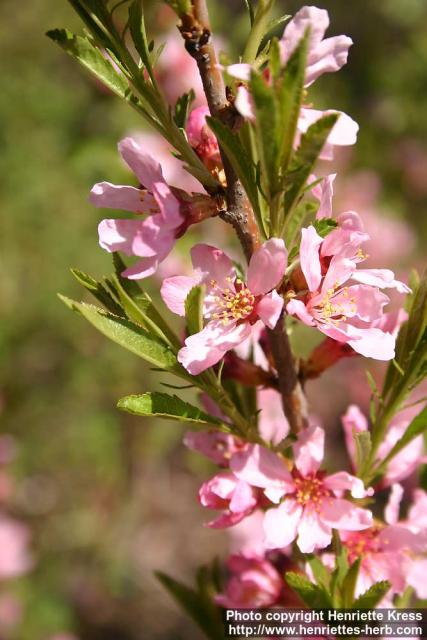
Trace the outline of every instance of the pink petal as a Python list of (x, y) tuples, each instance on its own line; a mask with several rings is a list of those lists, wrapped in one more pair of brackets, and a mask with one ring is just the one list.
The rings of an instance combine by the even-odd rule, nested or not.
[(305, 6), (299, 10), (286, 26), (280, 44), (281, 58), (282, 64), (286, 64), (288, 60), (304, 35), (307, 29), (310, 28), (310, 34), (309, 51), (313, 50), (322, 40), (329, 25), (329, 16), (326, 10), (311, 6)]
[(319, 43), (314, 51), (310, 51), (308, 59), (308, 63), (306, 73), (306, 86), (312, 84), (318, 77), (324, 73), (336, 72), (344, 66), (347, 62), (349, 49), (353, 43), (350, 37), (342, 35), (328, 38)]
[(304, 509), (301, 519), (298, 525), (298, 534), (297, 545), (302, 553), (311, 553), (316, 549), (322, 549), (326, 547), (331, 543), (332, 535), (331, 527), (326, 525), (318, 516), (316, 512)]
[(297, 528), (301, 518), (302, 512), (302, 507), (292, 500), (287, 500), (276, 508), (268, 509), (265, 514), (263, 526), (266, 537), (265, 542), (265, 548), (270, 549), (283, 548), (290, 544), (296, 538), (297, 532)]
[(300, 256), (301, 268), (306, 279), (309, 290), (312, 292), (317, 290), (321, 281), (321, 267), (319, 255), (319, 248), (323, 241), (323, 239), (316, 231), (314, 227), (311, 225), (307, 228), (303, 228), (301, 231), (302, 238), (300, 248)]
[(297, 316), (301, 321), (305, 324), (309, 326), (315, 326), (315, 322), (312, 315), (308, 312), (306, 305), (302, 301), (295, 299), (291, 299), (286, 306), (286, 310), (288, 314)]
[(240, 479), (244, 480), (253, 486), (264, 488), (269, 488), (271, 487), (281, 489), (284, 493), (292, 491), (294, 487), (292, 477), (286, 466), (284, 461), (278, 455), (262, 446), (256, 444), (250, 446), (244, 451), (236, 453), (231, 457), (230, 467), (234, 474)]
[(141, 258), (132, 266), (123, 271), (121, 275), (126, 278), (131, 279), (142, 279), (153, 275), (157, 270), (159, 262), (158, 257), (154, 255), (154, 257)]
[(283, 298), (275, 290), (270, 293), (263, 296), (256, 306), (256, 313), (266, 326), (272, 329), (276, 326), (281, 314), (283, 308), (284, 302)]
[(120, 251), (128, 255), (141, 255), (145, 254), (146, 257), (155, 256), (157, 252), (153, 247), (151, 247), (143, 241), (144, 229), (144, 221), (140, 220), (116, 219), (106, 219), (101, 221), (98, 227), (99, 239), (100, 246), (110, 252)]
[(259, 415), (258, 424), (258, 429), (260, 434), (264, 441), (269, 442), (275, 445), (281, 442), (289, 433), (289, 425), (283, 411), (280, 394), (275, 389), (260, 389), (257, 394), (258, 400), (258, 405), (261, 410)]
[(338, 472), (326, 477), (324, 480), (324, 485), (330, 490), (335, 493), (340, 497), (345, 491), (349, 490), (351, 494), (354, 498), (362, 498), (372, 494), (371, 490), (366, 491), (362, 480), (346, 472)]
[(324, 453), (324, 444), (325, 434), (322, 428), (315, 426), (311, 426), (300, 432), (297, 440), (293, 446), (295, 466), (302, 475), (308, 475), (317, 471), (323, 459)]
[(343, 499), (335, 498), (331, 499), (327, 499), (322, 503), (319, 517), (327, 524), (336, 529), (342, 529), (350, 531), (357, 531), (365, 529), (372, 526), (372, 514), (370, 511), (356, 507), (351, 503)]
[(102, 207), (130, 211), (136, 213), (158, 213), (158, 207), (152, 195), (143, 190), (130, 186), (115, 185), (107, 182), (102, 182), (94, 185), (89, 196), (89, 201), (97, 207)]
[(349, 338), (348, 343), (356, 352), (364, 356), (379, 360), (386, 361), (393, 359), (395, 355), (395, 337), (376, 328), (361, 329), (348, 326), (349, 330), (347, 334)]
[(185, 316), (185, 301), (192, 288), (200, 282), (200, 277), (180, 276), (174, 276), (163, 281), (160, 292), (162, 299), (171, 311), (181, 316)]
[[(362, 320), (366, 322), (372, 322), (379, 319), (382, 315), (384, 306), (391, 300), (377, 288), (369, 285), (354, 285), (347, 288), (342, 295), (334, 297), (334, 302), (341, 303), (344, 308), (343, 314), (349, 317), (356, 315)], [(354, 309), (351, 308), (353, 303), (350, 300), (354, 300)], [(349, 309), (345, 308), (349, 305)]]
[(381, 288), (395, 288), (400, 293), (410, 293), (411, 289), (405, 284), (395, 279), (393, 271), (386, 269), (359, 269), (352, 275), (353, 279), (365, 284), (375, 286)]
[(203, 140), (203, 135), (202, 133), (207, 126), (206, 117), (211, 115), (207, 105), (204, 105), (192, 110), (187, 120), (186, 128), (186, 132), (189, 143), (193, 148), (197, 148)]
[(400, 506), (404, 491), (402, 486), (400, 484), (396, 483), (392, 485), (388, 500), (384, 512), (385, 520), (388, 524), (392, 525), (397, 523), (399, 519)]
[(333, 193), (333, 184), (337, 174), (330, 174), (323, 179), (321, 183), (315, 186), (311, 191), (314, 197), (319, 200), (319, 208), (316, 215), (316, 219), (329, 218), (333, 215), (332, 205)]
[(254, 493), (250, 485), (243, 481), (239, 481), (236, 485), (235, 489), (231, 498), (229, 508), (232, 513), (237, 513), (251, 509), (255, 507), (257, 503)]
[(234, 105), (237, 110), (243, 117), (251, 122), (255, 122), (255, 108), (253, 100), (251, 95), (247, 89), (243, 86), (239, 86), (237, 89)]
[(189, 337), (185, 341), (185, 346), (178, 353), (178, 360), (190, 374), (197, 375), (203, 371), (219, 362), (226, 352), (238, 345), (251, 334), (251, 328), (249, 324), (245, 323), (238, 325), (231, 323), (226, 326), (216, 322), (209, 322), (203, 330)]
[(247, 278), (248, 287), (254, 295), (264, 294), (275, 288), (281, 281), (284, 275), (287, 264), (287, 251), (283, 239), (272, 238), (264, 243), (252, 256), (249, 263)]
[(144, 153), (143, 149), (137, 143), (134, 139), (127, 137), (120, 142), (118, 146), (121, 155), (123, 159), (136, 176), (143, 187), (151, 191), (154, 184), (160, 182), (164, 182), (164, 180), (160, 164), (153, 159), (150, 155)]
[(180, 206), (179, 202), (172, 192), (167, 184), (162, 182), (152, 185), (153, 194), (163, 217), (163, 227), (166, 228), (174, 229), (178, 227), (183, 223), (184, 219), (180, 212)]
[(215, 529), (220, 529), (232, 527), (242, 521), (248, 514), (245, 512), (232, 513), (230, 512), (223, 513), (217, 518), (205, 524), (205, 526)]
[(191, 255), (193, 267), (201, 272), (208, 283), (213, 280), (217, 283), (218, 287), (224, 289), (229, 287), (229, 283), (226, 278), (235, 278), (235, 271), (231, 259), (221, 250), (206, 244), (196, 244), (191, 250)]
[(252, 66), (246, 63), (240, 63), (238, 64), (233, 64), (226, 67), (226, 72), (231, 76), (239, 80), (245, 81), (249, 81), (251, 76)]

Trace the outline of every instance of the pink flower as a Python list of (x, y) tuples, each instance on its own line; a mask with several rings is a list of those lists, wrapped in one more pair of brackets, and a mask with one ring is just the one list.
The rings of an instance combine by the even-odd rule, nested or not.
[(210, 129), (206, 121), (206, 116), (211, 115), (208, 106), (201, 106), (191, 111), (186, 126), (186, 131), (189, 143), (195, 150), (204, 163), (211, 168), (221, 164), (221, 159), (217, 139)]
[(229, 556), (227, 567), (230, 573), (226, 586), (225, 593), (216, 595), (215, 600), (218, 605), (227, 608), (263, 608), (272, 606), (279, 601), (283, 588), (283, 581), (279, 573), (269, 561), (261, 557), (240, 555)]
[(427, 549), (425, 531), (410, 530), (410, 514), (407, 521), (399, 521), (399, 508), (404, 489), (398, 484), (393, 484), (388, 501), (385, 510), (385, 525), (379, 523), (372, 527), (363, 531), (355, 532), (345, 531), (340, 533), (340, 537), (348, 552), (348, 559), (350, 563), (361, 557), (361, 564), (358, 579), (356, 585), (356, 596), (360, 595), (376, 582), (382, 580), (388, 580), (391, 584), (391, 589), (381, 604), (391, 604), (393, 593), (402, 594), (410, 582), (410, 575), (416, 583), (416, 575), (425, 560), (418, 555)]
[(161, 290), (162, 297), (166, 304), (175, 314), (184, 315), (184, 303), (189, 292), (194, 285), (203, 284), (207, 287), (204, 303), (204, 316), (208, 321), (203, 330), (187, 338), (184, 347), (178, 352), (178, 359), (192, 375), (196, 375), (219, 362), (226, 352), (238, 346), (251, 335), (253, 325), (260, 319), (267, 327), (274, 328), (278, 321), (283, 307), (283, 299), (274, 289), (280, 282), (284, 275), (287, 261), (287, 252), (282, 239), (271, 239), (266, 242), (253, 254), (248, 267), (247, 283), (242, 282), (237, 275), (231, 259), (219, 249), (203, 244), (196, 245), (191, 252), (193, 265), (196, 272), (194, 277), (178, 276), (164, 280)]
[(176, 29), (175, 29), (166, 34), (166, 45), (160, 57), (155, 69), (156, 77), (169, 103), (174, 104), (181, 95), (193, 89), (196, 95), (196, 104), (202, 104), (205, 99), (203, 88), (196, 62), (187, 52), (183, 45), (181, 36)]
[(237, 478), (253, 486), (262, 488), (267, 498), (280, 506), (267, 510), (264, 518), (265, 542), (266, 548), (283, 548), (297, 538), (297, 543), (302, 553), (311, 553), (317, 548), (325, 548), (330, 544), (332, 537), (332, 529), (359, 531), (372, 525), (372, 514), (367, 510), (359, 508), (341, 496), (349, 490), (353, 497), (360, 498), (366, 495), (362, 481), (345, 472), (340, 472), (327, 476), (319, 469), (324, 453), (324, 430), (313, 425), (302, 432), (293, 447), (295, 461), (291, 472), (284, 459), (277, 454), (259, 445), (250, 445), (246, 451), (235, 454), (232, 458), (230, 466)]
[(211, 509), (223, 511), (219, 517), (206, 524), (212, 528), (224, 528), (232, 526), (236, 524), (252, 513), (257, 505), (257, 493), (247, 482), (240, 480), (230, 472), (221, 472), (202, 485), (199, 491), (199, 497), (201, 505)]
[[(423, 435), (414, 439), (393, 458), (388, 465), (380, 486), (385, 487), (401, 481), (411, 475), (418, 468), (420, 464), (427, 461), (427, 457), (423, 455), (424, 451)], [(385, 458), (394, 446), (402, 437), (412, 419), (420, 409), (415, 407), (401, 412), (392, 419), (382, 442), (378, 450), (376, 458), (379, 461)], [(368, 431), (368, 422), (365, 416), (356, 405), (350, 405), (342, 419), (342, 423), (344, 431), (347, 450), (353, 467), (355, 463), (355, 446), (353, 434)]]
[(211, 460), (220, 467), (228, 467), (232, 455), (246, 446), (241, 440), (230, 434), (218, 431), (202, 431), (198, 432), (190, 431), (185, 434), (184, 439), (184, 444), (191, 450), (199, 452)]
[(327, 11), (313, 6), (303, 6), (287, 25), (279, 43), (280, 47), (282, 64), (286, 64), (292, 54), (298, 45), (308, 28), (310, 28), (305, 83), (306, 87), (310, 86), (316, 79), (324, 73), (337, 71), (347, 63), (348, 51), (353, 43), (351, 38), (343, 35), (324, 39), (325, 33), (329, 26), (329, 17)]
[[(305, 87), (309, 87), (322, 73), (337, 71), (346, 64), (349, 49), (353, 42), (349, 37), (342, 35), (324, 39), (324, 35), (329, 25), (329, 19), (327, 10), (306, 6), (295, 14), (294, 18), (289, 22), (279, 43), (282, 64), (285, 65), (303, 37), (307, 28), (310, 28), (307, 63), (305, 81)], [(357, 123), (345, 113), (334, 110), (321, 111), (303, 106), (300, 112), (297, 128), (298, 132), (295, 143), (298, 146), (301, 137), (313, 123), (326, 115), (335, 113), (339, 115), (337, 122), (333, 128), (320, 155), (320, 159), (329, 160), (333, 159), (333, 151), (335, 146), (347, 146), (355, 144), (359, 128)], [(255, 112), (252, 98), (245, 86), (241, 85), (237, 89), (235, 104), (236, 108), (243, 117), (251, 121), (255, 121)], [(248, 82), (252, 68), (249, 64), (235, 64), (227, 67), (227, 71), (232, 77)]]
[[(383, 316), (383, 307), (389, 302), (389, 298), (381, 292), (379, 288), (394, 288), (401, 293), (409, 291), (408, 287), (395, 279), (393, 272), (385, 269), (357, 269), (357, 265), (366, 258), (360, 246), (369, 237), (364, 232), (359, 216), (353, 212), (348, 212), (337, 217), (338, 226), (324, 239), (318, 234), (313, 226), (302, 229), (302, 238), (300, 248), (300, 260), (301, 268), (309, 290), (300, 297), (292, 299), (286, 306), (288, 313), (296, 316), (306, 324), (315, 327), (329, 337), (343, 343), (348, 343), (358, 354), (381, 360), (389, 360), (394, 357), (395, 337), (377, 325)], [(352, 281), (362, 284), (351, 284)]]
[(119, 150), (125, 162), (134, 172), (140, 183), (140, 188), (130, 186), (116, 185), (106, 182), (95, 184), (91, 191), (90, 200), (95, 206), (126, 210), (138, 215), (147, 214), (145, 219), (106, 219), (101, 222), (98, 229), (100, 246), (110, 252), (120, 251), (130, 256), (136, 256), (140, 258), (137, 263), (123, 272), (123, 276), (132, 279), (144, 278), (153, 274), (162, 260), (169, 254), (177, 239), (189, 225), (213, 214), (214, 203), (209, 197), (202, 194), (191, 196), (180, 190), (169, 186), (164, 179), (161, 167), (152, 157), (144, 153), (142, 148), (131, 138), (126, 138), (119, 143)]
[(28, 549), (29, 537), (30, 536), (28, 528), (19, 522), (3, 515), (0, 515), (0, 579), (7, 579), (19, 576), (25, 573), (31, 568), (32, 564)]

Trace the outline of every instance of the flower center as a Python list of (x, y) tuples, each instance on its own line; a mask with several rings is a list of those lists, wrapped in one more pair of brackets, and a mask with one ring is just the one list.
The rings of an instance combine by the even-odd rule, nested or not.
[[(255, 302), (255, 297), (247, 287), (240, 279), (236, 279), (234, 283), (234, 287), (220, 290), (213, 298), (217, 309), (212, 315), (213, 319), (221, 321), (223, 325), (227, 325), (231, 321), (237, 321), (245, 319), (253, 313)], [(218, 288), (217, 282), (212, 281), (211, 285), (214, 289)], [(228, 277), (227, 279), (232, 285), (232, 278)]]
[(305, 476), (299, 476), (294, 479), (296, 490), (295, 499), (301, 506), (314, 508), (315, 510), (319, 510), (322, 501), (331, 495), (331, 492), (324, 486), (322, 478), (315, 474), (311, 475)]
[(372, 527), (372, 528), (362, 531), (354, 533), (348, 536), (344, 543), (348, 552), (348, 559), (351, 564), (359, 557), (364, 556), (368, 554), (377, 553), (380, 551), (380, 544), (378, 538), (380, 527)]
[(349, 287), (343, 287), (340, 291), (342, 294), (343, 298), (347, 299), (351, 306), (344, 305), (342, 302), (337, 302), (334, 298), (338, 292), (339, 284), (335, 283), (334, 287), (329, 288), (323, 298), (316, 306), (319, 311), (320, 319), (324, 322), (329, 325), (339, 326), (340, 322), (346, 322), (348, 318), (346, 314), (350, 309), (353, 315), (357, 310), (356, 300), (354, 296), (349, 297)]

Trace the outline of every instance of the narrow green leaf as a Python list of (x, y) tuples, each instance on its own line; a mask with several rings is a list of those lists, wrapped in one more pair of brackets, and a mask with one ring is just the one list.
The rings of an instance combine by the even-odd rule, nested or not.
[(365, 432), (353, 433), (353, 439), (355, 444), (356, 464), (356, 469), (358, 474), (362, 474), (363, 471), (366, 464), (369, 460), (372, 446), (371, 440), (371, 436), (370, 432), (366, 431)]
[(329, 589), (331, 579), (331, 575), (330, 570), (325, 567), (320, 558), (316, 556), (312, 556), (309, 561), (309, 564), (312, 571), (317, 584)]
[(191, 106), (195, 98), (195, 94), (193, 88), (187, 93), (185, 93), (181, 96), (180, 96), (176, 102), (174, 112), (174, 120), (176, 124), (179, 128), (184, 129), (186, 125)]
[(91, 72), (112, 91), (123, 99), (136, 102), (136, 98), (130, 94), (129, 86), (124, 76), (117, 72), (113, 66), (110, 60), (105, 57), (97, 47), (93, 45), (87, 37), (83, 37), (76, 35), (65, 29), (56, 29), (47, 32), (47, 36), (54, 41), (71, 56), (77, 60), (81, 65)]
[(414, 439), (427, 431), (427, 407), (425, 407), (411, 422), (404, 433), (382, 462), (380, 466), (381, 468), (385, 468), (389, 461), (393, 458)]
[(292, 572), (287, 572), (285, 575), (285, 579), (288, 584), (301, 598), (309, 607), (316, 608), (327, 608), (332, 606), (331, 600), (324, 588), (311, 582), (308, 578), (300, 574)]
[(142, 358), (154, 366), (167, 371), (173, 372), (187, 379), (186, 373), (177, 362), (176, 357), (172, 350), (157, 338), (152, 336), (143, 328), (125, 319), (112, 314), (92, 305), (77, 302), (60, 295), (60, 299), (71, 309), (78, 312), (84, 317), (98, 330), (113, 341)]
[(195, 286), (190, 291), (185, 301), (185, 313), (187, 332), (189, 336), (199, 332), (203, 329), (203, 305), (205, 294), (205, 286)]
[(79, 283), (89, 291), (107, 310), (116, 315), (123, 316), (124, 312), (122, 308), (118, 303), (116, 299), (108, 289), (104, 285), (93, 278), (89, 275), (78, 269), (70, 269), (73, 275)]
[(117, 406), (121, 409), (136, 415), (149, 417), (154, 416), (165, 419), (193, 423), (200, 425), (219, 425), (223, 424), (219, 420), (187, 402), (181, 400), (178, 396), (157, 392), (148, 392), (141, 395), (133, 395), (127, 396), (119, 400)]
[(208, 117), (207, 122), (217, 138), (220, 145), (224, 150), (242, 184), (254, 210), (257, 216), (259, 215), (258, 191), (257, 193), (255, 170), (237, 135), (231, 132), (229, 128), (218, 120)]
[(314, 165), (330, 133), (338, 118), (338, 114), (329, 114), (324, 116), (310, 126), (306, 133), (302, 137), (301, 142), (290, 163), (290, 168), (285, 177), (285, 185), (287, 189), (285, 197), (285, 209), (288, 213), (298, 200), (306, 182), (313, 170)]
[(254, 11), (251, 0), (243, 0), (244, 3), (249, 17), (251, 27), (253, 26), (254, 20)]
[(175, 350), (181, 348), (181, 342), (180, 340), (154, 305), (150, 296), (140, 286), (136, 281), (130, 280), (121, 276), (125, 266), (119, 254), (115, 253), (113, 259), (116, 275), (113, 279), (113, 285), (116, 291), (120, 301), (129, 319), (136, 322), (168, 344)]
[(359, 573), (361, 558), (357, 558), (350, 567), (342, 583), (342, 597), (343, 607), (350, 608), (353, 604), (356, 585), (357, 580)]
[(279, 111), (278, 116), (280, 124), (280, 138), (279, 155), (277, 159), (281, 171), (285, 172), (288, 166), (292, 151), (303, 97), (308, 47), (308, 29), (286, 64), (278, 91), (278, 101)]
[(153, 73), (148, 43), (146, 34), (144, 18), (142, 4), (141, 0), (134, 0), (130, 6), (129, 11), (129, 25), (131, 34), (135, 47), (141, 58), (141, 60), (147, 70), (153, 83), (156, 84)]
[(318, 235), (324, 238), (332, 231), (337, 228), (338, 224), (335, 219), (329, 218), (321, 218), (323, 219), (314, 220), (313, 225)]
[(155, 572), (156, 576), (163, 586), (192, 619), (202, 630), (210, 640), (224, 640), (224, 632), (219, 611), (213, 604), (212, 600), (206, 603), (206, 595), (198, 593), (197, 591), (179, 582), (167, 575), (161, 572)]
[(255, 105), (255, 127), (257, 147), (262, 170), (261, 174), (263, 186), (270, 200), (276, 194), (278, 186), (278, 180), (277, 169), (280, 137), (280, 133), (278, 119), (278, 109), (276, 105), (276, 99), (273, 87), (268, 84), (260, 73), (252, 71), (249, 85), (251, 94)]
[(301, 229), (304, 225), (305, 222), (308, 217), (315, 213), (316, 209), (316, 205), (311, 202), (302, 202), (292, 210), (285, 220), (283, 235), (285, 240), (286, 247), (290, 250), (292, 248), (299, 237)]
[(352, 605), (351, 608), (358, 609), (373, 609), (378, 605), (389, 590), (391, 586), (390, 582), (386, 581), (379, 581), (373, 585), (364, 593), (357, 598)]

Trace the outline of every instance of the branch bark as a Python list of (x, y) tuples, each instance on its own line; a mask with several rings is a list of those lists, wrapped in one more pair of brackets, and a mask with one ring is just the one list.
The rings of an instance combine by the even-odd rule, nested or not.
[[(209, 18), (205, 0), (193, 0), (193, 14), (181, 16), (182, 24), (180, 29), (184, 39), (187, 50), (197, 63), (211, 115), (232, 128), (236, 125), (236, 112), (227, 100), (226, 91), (221, 72), (219, 68), (215, 49), (212, 42)], [(227, 209), (220, 214), (221, 218), (232, 225), (238, 236), (247, 259), (249, 260), (251, 255), (258, 247), (260, 242), (258, 225), (244, 190), (225, 154), (220, 148), (226, 181), (226, 195)]]
[[(212, 116), (219, 119), (232, 129), (236, 123), (236, 114), (234, 108), (228, 102), (225, 87), (212, 41), (210, 24), (206, 0), (192, 0), (193, 14), (181, 16), (182, 24), (180, 28), (188, 52), (196, 60), (210, 111)], [(288, 337), (285, 329), (283, 313), (276, 327), (268, 332), (272, 352), (279, 379), (279, 390), (281, 394), (283, 408), (293, 433), (297, 432), (307, 424), (307, 405), (304, 393), (300, 384)], [(220, 149), (227, 183), (226, 192), (227, 210), (219, 215), (232, 225), (236, 232), (248, 261), (260, 244), (259, 229), (253, 212), (244, 190), (224, 152)]]

